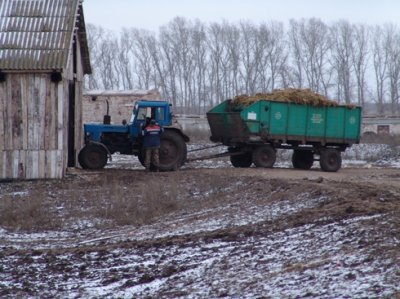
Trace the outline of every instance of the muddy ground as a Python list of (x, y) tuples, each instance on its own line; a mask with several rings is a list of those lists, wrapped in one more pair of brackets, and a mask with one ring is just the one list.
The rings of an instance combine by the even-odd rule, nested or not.
[[(218, 168), (187, 167), (176, 172), (160, 173), (146, 173), (141, 169), (107, 169), (100, 171), (71, 170), (65, 180), (0, 183), (2, 216), (0, 232), (0, 298), (98, 298), (102, 297), (115, 298), (400, 298), (400, 170), (387, 168), (342, 168), (338, 173), (328, 173), (315, 169), (304, 171), (285, 168), (263, 169), (254, 168), (240, 169), (227, 166)], [(28, 202), (36, 202), (32, 207)]]

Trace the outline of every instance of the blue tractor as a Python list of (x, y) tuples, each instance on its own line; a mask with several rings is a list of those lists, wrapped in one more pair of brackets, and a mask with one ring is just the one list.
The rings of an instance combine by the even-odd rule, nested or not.
[(81, 166), (85, 169), (103, 169), (112, 154), (118, 152), (121, 154), (137, 156), (142, 165), (144, 164), (144, 157), (142, 147), (142, 129), (145, 124), (146, 120), (153, 119), (165, 129), (161, 136), (160, 157), (160, 162), (159, 169), (162, 171), (170, 171), (178, 169), (185, 163), (187, 155), (187, 148), (186, 143), (190, 139), (182, 131), (181, 127), (173, 116), (170, 103), (163, 101), (155, 101), (141, 100), (136, 102), (129, 123), (125, 121), (120, 125), (111, 124), (111, 120), (108, 114), (108, 102), (107, 105), (107, 113), (104, 117), (103, 123), (94, 123), (84, 124), (85, 146), (79, 151), (78, 160)]

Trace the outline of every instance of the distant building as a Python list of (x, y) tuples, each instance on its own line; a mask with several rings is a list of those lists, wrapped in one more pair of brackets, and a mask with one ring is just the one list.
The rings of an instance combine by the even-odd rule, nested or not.
[(107, 113), (107, 104), (109, 108), (109, 114), (111, 117), (111, 122), (115, 124), (121, 124), (124, 119), (129, 122), (135, 102), (140, 99), (151, 100), (161, 100), (160, 93), (156, 90), (125, 90), (121, 91), (103, 90), (94, 90), (90, 91), (85, 91), (83, 97), (83, 123), (97, 122), (103, 122), (103, 118)]
[(365, 134), (392, 135), (400, 135), (400, 117), (363, 117), (362, 128), (362, 133)]
[(91, 69), (82, 4), (82, 0), (0, 0), (0, 179), (11, 178), (31, 179), (42, 178), (61, 178), (65, 175), (67, 167), (77, 166), (77, 152), (82, 146), (82, 93), (83, 75), (91, 73)]

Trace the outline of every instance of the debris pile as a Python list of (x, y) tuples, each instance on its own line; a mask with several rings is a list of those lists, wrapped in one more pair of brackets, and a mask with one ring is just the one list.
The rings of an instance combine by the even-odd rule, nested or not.
[(338, 104), (336, 101), (330, 100), (328, 98), (309, 89), (299, 89), (290, 88), (286, 89), (273, 90), (271, 93), (258, 93), (253, 96), (246, 95), (242, 95), (236, 96), (233, 100), (233, 105), (248, 106), (260, 100), (267, 100), (274, 101), (295, 103), (300, 104), (309, 104), (315, 106), (337, 106)]

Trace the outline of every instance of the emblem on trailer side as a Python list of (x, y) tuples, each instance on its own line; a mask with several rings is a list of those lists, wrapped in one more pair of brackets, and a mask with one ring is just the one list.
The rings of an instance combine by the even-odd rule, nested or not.
[(317, 124), (321, 124), (323, 121), (322, 115), (317, 113), (316, 114), (312, 114), (312, 115), (311, 119), (312, 123)]

